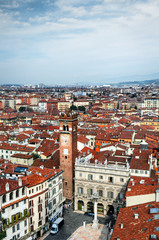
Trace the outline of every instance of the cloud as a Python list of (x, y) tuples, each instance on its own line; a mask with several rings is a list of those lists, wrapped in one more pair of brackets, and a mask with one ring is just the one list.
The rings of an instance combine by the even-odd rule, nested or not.
[[(38, 65), (39, 67), (41, 76), (47, 76), (48, 82), (54, 74), (61, 81), (66, 78), (72, 80), (71, 75), (75, 77), (79, 80), (85, 77), (90, 80), (90, 76), (94, 78), (107, 76), (116, 78), (119, 74), (122, 76), (134, 74), (135, 71), (138, 74), (150, 73), (158, 72), (159, 58), (159, 34), (158, 30), (159, 20), (159, 2), (156, 0), (139, 1), (123, 0), (86, 1), (76, 0), (36, 1), (31, 0), (23, 1), (12, 1), (7, 11), (8, 0), (6, 3), (6, 8), (0, 9), (0, 51), (4, 50), (0, 60), (0, 67), (5, 65), (5, 70), (7, 67), (13, 71), (12, 63), (18, 69), (18, 63), (22, 69), (19, 78), (20, 78), (23, 69), (24, 74), (27, 68), (26, 65), (30, 66), (30, 62), (36, 65), (35, 70), (31, 67), (34, 77), (38, 74)], [(11, 6), (17, 6), (14, 11), (10, 11)], [(5, 74), (2, 67), (0, 77)], [(40, 7), (40, 11), (36, 10)], [(4, 57), (6, 51), (6, 56)]]

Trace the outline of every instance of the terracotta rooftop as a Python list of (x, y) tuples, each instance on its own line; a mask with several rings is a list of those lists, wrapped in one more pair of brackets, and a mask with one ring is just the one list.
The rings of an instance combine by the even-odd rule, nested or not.
[[(150, 204), (146, 204), (136, 205), (133, 207), (121, 208), (116, 222), (114, 230), (112, 235), (111, 240), (118, 240), (116, 239), (125, 240), (141, 240), (158, 239), (159, 237), (159, 222), (158, 218), (159, 208), (159, 202), (151, 202)], [(153, 209), (158, 209), (156, 210), (153, 214)], [(151, 239), (150, 236), (156, 236), (156, 238), (152, 237)]]

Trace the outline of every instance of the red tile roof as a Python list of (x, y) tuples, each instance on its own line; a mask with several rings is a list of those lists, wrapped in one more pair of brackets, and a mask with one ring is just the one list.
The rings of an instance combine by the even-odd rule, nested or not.
[[(150, 239), (150, 235), (154, 234), (155, 235), (159, 238), (159, 231), (155, 229), (157, 228), (155, 227), (159, 227), (159, 220), (155, 219), (155, 215), (159, 214), (158, 213), (154, 213), (154, 214), (150, 213), (150, 209), (153, 208), (159, 208), (159, 203), (157, 202), (153, 202), (149, 204), (147, 204), (137, 205), (133, 207), (121, 208), (116, 222), (114, 230), (112, 235), (111, 240), (117, 240), (118, 237), (121, 240), (128, 240), (132, 239), (139, 240), (148, 240)], [(135, 214), (137, 214), (138, 218), (136, 220), (135, 218)], [(123, 227), (122, 229), (121, 227), (121, 223)]]
[(127, 191), (126, 193), (126, 197), (139, 195), (143, 195), (155, 193), (156, 189), (159, 188), (159, 185), (157, 177), (152, 178), (142, 177), (132, 176), (130, 182), (129, 180), (128, 188), (132, 190), (131, 191)]

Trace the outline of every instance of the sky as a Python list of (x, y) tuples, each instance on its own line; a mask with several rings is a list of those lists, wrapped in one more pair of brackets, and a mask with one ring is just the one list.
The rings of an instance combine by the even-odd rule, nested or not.
[(159, 78), (159, 0), (0, 0), (0, 84), (36, 84), (43, 83), (47, 85), (95, 85), (115, 83), (122, 81), (132, 81)]

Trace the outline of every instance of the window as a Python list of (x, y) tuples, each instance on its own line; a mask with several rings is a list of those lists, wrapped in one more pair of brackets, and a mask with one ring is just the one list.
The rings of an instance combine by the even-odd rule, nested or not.
[(20, 228), (20, 226), (18, 222), (17, 227), (17, 232)]
[(34, 193), (34, 189), (32, 189), (32, 193)]
[(49, 210), (53, 209), (52, 208), (52, 202), (50, 202), (49, 205)]
[(62, 201), (62, 192), (59, 196), (59, 201)]
[(12, 231), (14, 234), (15, 230), (15, 226), (12, 227)]
[(19, 207), (19, 203), (16, 203), (16, 207)]
[(25, 193), (25, 188), (23, 186), (22, 191), (22, 195), (26, 194)]
[(103, 179), (103, 176), (101, 175), (100, 174), (99, 179)]
[(56, 188), (54, 188), (53, 191), (53, 196), (56, 192)]
[(80, 173), (79, 176), (82, 177), (82, 173)]
[(26, 204), (26, 199), (24, 199), (24, 204)]
[(99, 190), (98, 193), (100, 197), (103, 197), (103, 190)]
[(36, 187), (36, 191), (38, 191), (38, 187)]
[(38, 226), (41, 226), (42, 225), (42, 221), (39, 221), (38, 224)]
[(5, 203), (6, 201), (6, 195), (4, 194), (2, 198), (2, 202)]
[(56, 197), (53, 201), (53, 205), (57, 204), (56, 203)]
[(83, 194), (83, 188), (79, 187), (78, 190), (78, 194)]
[(65, 186), (67, 186), (67, 182), (65, 182)]
[(67, 159), (67, 156), (65, 156), (65, 159)]
[(19, 197), (19, 188), (16, 192), (16, 197)]
[(90, 195), (88, 196), (93, 195), (93, 189), (87, 189), (87, 195)]
[(93, 175), (92, 174), (88, 174), (88, 180), (93, 180)]
[(13, 192), (11, 192), (9, 196), (9, 199), (12, 200), (13, 200)]
[(109, 192), (108, 191), (107, 196), (109, 199), (113, 198), (113, 192)]
[(108, 177), (108, 181), (109, 183), (113, 183), (113, 177)]
[(62, 176), (61, 177), (60, 175), (59, 180), (62, 180)]
[(31, 190), (29, 190), (29, 194), (31, 194)]
[(124, 182), (124, 179), (122, 178), (120, 178), (120, 182)]

